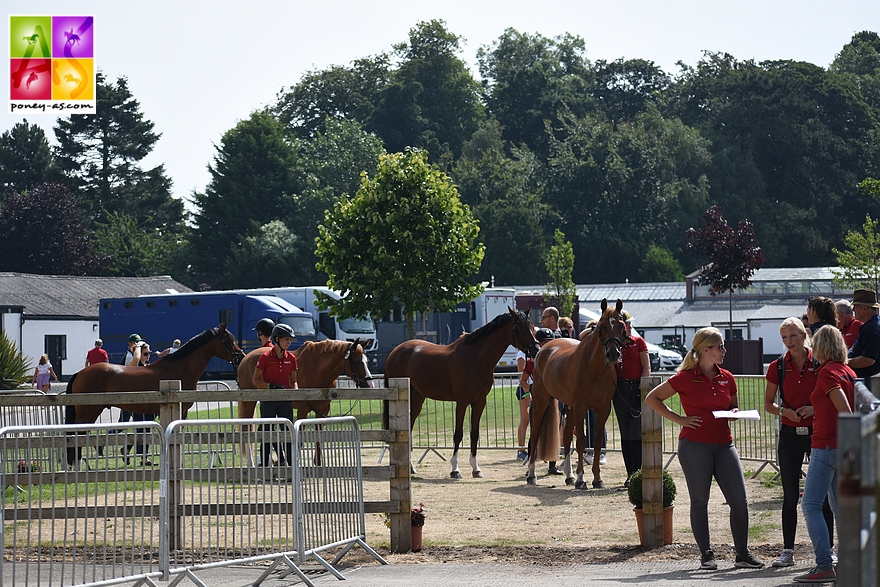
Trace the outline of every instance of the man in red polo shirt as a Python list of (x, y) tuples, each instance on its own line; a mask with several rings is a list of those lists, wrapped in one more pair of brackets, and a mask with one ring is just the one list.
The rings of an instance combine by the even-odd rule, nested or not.
[(101, 339), (97, 339), (95, 342), (95, 346), (87, 353), (87, 357), (84, 365), (87, 367), (93, 364), (104, 362), (109, 362), (109, 357), (107, 352), (102, 347), (103, 343)]
[[(272, 341), (275, 346), (271, 347), (258, 359), (253, 378), (254, 385), (258, 388), (277, 389), (298, 389), (296, 373), (298, 367), (296, 357), (288, 350), (293, 340), (293, 332), (290, 326), (282, 323), (275, 325), (272, 331)], [(262, 418), (286, 418), (293, 421), (293, 412), (291, 400), (271, 401), (260, 401), (260, 412)], [(288, 442), (285, 446), (285, 452), (281, 454), (280, 447), (276, 445), (276, 451), (279, 465), (283, 466), (291, 464), (291, 446)], [(264, 443), (261, 458), (263, 466), (271, 465), (271, 443)]]
[(845, 344), (848, 350), (852, 347), (858, 336), (860, 328), (863, 323), (854, 317), (854, 312), (850, 302), (844, 299), (836, 302), (836, 307), (838, 314), (838, 327), (843, 335)]

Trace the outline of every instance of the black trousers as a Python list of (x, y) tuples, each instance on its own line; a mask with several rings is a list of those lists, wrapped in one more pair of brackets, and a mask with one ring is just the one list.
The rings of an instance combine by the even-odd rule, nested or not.
[[(798, 514), (797, 510), (800, 494), (800, 483), (804, 458), (810, 454), (811, 435), (797, 435), (794, 427), (782, 425), (780, 429), (777, 447), (777, 464), (779, 469), (783, 491), (782, 517), (783, 543), (783, 549), (793, 549), (795, 543)], [(834, 526), (833, 512), (826, 496), (822, 509), (824, 518), (828, 529), (830, 542), (833, 546)]]
[(627, 475), (630, 475), (642, 467), (641, 435), (641, 400), (638, 380), (632, 381), (619, 379), (616, 391), (612, 399), (613, 404), (619, 427), (621, 440), (621, 447)]
[[(293, 410), (291, 401), (260, 401), (260, 414), (261, 418), (286, 418), (292, 422), (293, 420)], [(261, 456), (261, 461), (263, 466), (267, 466), (271, 465), (271, 449), (274, 446), (278, 459), (279, 465), (292, 465), (292, 443), (285, 443), (283, 449), (280, 443), (267, 442), (262, 445)], [(261, 430), (265, 429), (261, 425)]]

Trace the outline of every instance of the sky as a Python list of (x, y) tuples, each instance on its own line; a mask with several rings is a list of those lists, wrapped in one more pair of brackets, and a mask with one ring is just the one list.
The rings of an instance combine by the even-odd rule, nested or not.
[[(280, 91), (297, 83), (305, 72), (351, 63), (354, 59), (391, 51), (393, 44), (407, 41), (409, 30), (420, 21), (443, 19), (449, 31), (465, 38), (461, 58), (476, 72), (476, 51), (493, 43), (507, 28), (551, 38), (566, 33), (583, 37), (589, 61), (639, 58), (653, 61), (669, 73), (678, 73), (677, 62), (695, 66), (705, 51), (729, 53), (739, 60), (794, 59), (826, 67), (855, 33), (865, 30), (880, 32), (880, 2), (876, 0), (676, 0), (578, 0), (527, 2), (521, 0), (367, 1), (310, 0), (192, 1), (30, 0), (7, 10), (8, 14), (94, 15), (96, 65), (111, 80), (124, 75), (146, 118), (152, 121), (161, 138), (143, 164), (146, 169), (164, 163), (176, 197), (187, 197), (194, 191), (203, 191), (210, 178), (207, 168), (224, 133), (254, 111), (273, 103)], [(8, 112), (9, 75), (2, 85), (4, 103), (0, 132), (5, 132), (24, 117)], [(56, 115), (27, 114), (28, 122), (40, 124), (53, 144)], [(7, 49), (10, 43), (8, 17), (4, 30)]]

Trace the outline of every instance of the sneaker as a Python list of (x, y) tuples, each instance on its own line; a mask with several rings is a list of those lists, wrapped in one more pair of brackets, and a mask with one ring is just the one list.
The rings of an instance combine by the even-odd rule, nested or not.
[(607, 460), (606, 455), (603, 451), (603, 453), (600, 453), (599, 462), (600, 465), (605, 465), (607, 464)]
[(548, 475), (563, 475), (564, 473), (563, 471), (555, 467), (553, 467), (548, 469)]
[(519, 461), (524, 461), (528, 460), (529, 456), (527, 451), (519, 451), (518, 450), (516, 459)]
[(829, 583), (836, 582), (837, 578), (836, 571), (832, 565), (832, 567), (822, 568), (817, 566), (806, 573), (795, 577), (793, 581), (803, 583)]
[(793, 549), (784, 549), (781, 554), (777, 559), (772, 562), (772, 567), (776, 568), (783, 567), (789, 567), (794, 565), (794, 561), (793, 556), (794, 552)]
[(734, 565), (737, 568), (760, 568), (764, 567), (765, 563), (756, 558), (747, 548), (737, 553)]
[(832, 566), (836, 567), (838, 563), (838, 558), (836, 554), (832, 553), (831, 555), (832, 561)]
[(716, 570), (718, 566), (714, 556), (714, 552), (710, 549), (703, 552), (701, 556), (701, 564), (700, 568), (707, 570)]
[(594, 456), (591, 448), (584, 452), (584, 458), (587, 465), (592, 465), (594, 460)]

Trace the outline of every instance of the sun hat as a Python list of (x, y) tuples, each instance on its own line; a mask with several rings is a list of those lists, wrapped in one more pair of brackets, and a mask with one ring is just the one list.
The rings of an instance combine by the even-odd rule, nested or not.
[(854, 291), (852, 305), (865, 305), (874, 308), (880, 308), (880, 304), (877, 299), (877, 295), (875, 291), (867, 289), (858, 289)]

